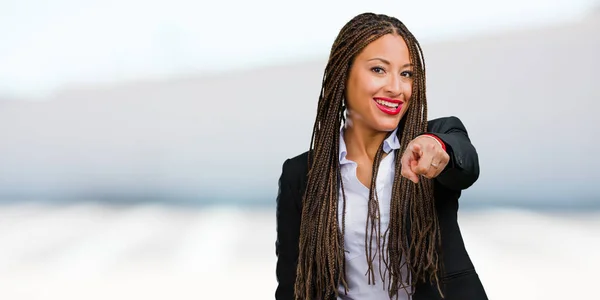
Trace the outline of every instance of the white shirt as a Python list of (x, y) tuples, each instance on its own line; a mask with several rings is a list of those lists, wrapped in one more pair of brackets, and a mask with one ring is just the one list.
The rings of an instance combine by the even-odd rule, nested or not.
[[(377, 254), (373, 262), (373, 269), (375, 273), (375, 283), (369, 286), (367, 274), (368, 266), (365, 251), (365, 245), (366, 225), (368, 210), (369, 188), (360, 182), (356, 175), (357, 163), (346, 158), (347, 151), (342, 129), (340, 136), (339, 158), (342, 177), (346, 198), (345, 235), (345, 246), (346, 280), (349, 288), (348, 295), (344, 295), (344, 287), (340, 284), (339, 291), (340, 299), (359, 299), (378, 300), (389, 299), (387, 288), (387, 274), (383, 273), (386, 281), (384, 286), (379, 270), (379, 254)], [(395, 155), (400, 146), (395, 130), (384, 142), (383, 149), (388, 155), (382, 160), (377, 174), (376, 185), (380, 211), (381, 235), (385, 232), (389, 223), (390, 202), (395, 171), (394, 164)], [(339, 197), (339, 210), (338, 219), (341, 227), (342, 222), (343, 204), (342, 191), (340, 186)], [(398, 299), (403, 300), (409, 299), (404, 291), (400, 289)], [(373, 241), (373, 254), (377, 253), (376, 241)], [(382, 244), (382, 251), (387, 251), (387, 246)], [(381, 265), (384, 272), (385, 265)], [(403, 278), (408, 278), (404, 273)]]

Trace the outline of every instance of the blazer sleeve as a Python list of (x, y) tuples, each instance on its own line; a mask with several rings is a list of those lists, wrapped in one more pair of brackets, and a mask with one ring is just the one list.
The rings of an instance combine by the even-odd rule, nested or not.
[(477, 151), (471, 142), (466, 129), (461, 120), (454, 116), (436, 119), (429, 121), (429, 132), (440, 138), (446, 145), (446, 150), (450, 157), (450, 161), (442, 173), (435, 179), (440, 183), (448, 188), (455, 190), (463, 190), (473, 185), (479, 177), (480, 171)]
[(284, 162), (281, 175), (279, 179), (279, 185), (276, 203), (276, 229), (277, 227), (276, 250), (277, 259), (276, 268), (276, 275), (278, 284), (276, 289), (275, 296), (277, 300), (294, 300), (294, 289), (299, 251), (299, 236), (301, 213), (299, 206), (296, 204), (300, 196), (292, 187), (293, 183), (290, 179), (290, 161), (289, 159)]

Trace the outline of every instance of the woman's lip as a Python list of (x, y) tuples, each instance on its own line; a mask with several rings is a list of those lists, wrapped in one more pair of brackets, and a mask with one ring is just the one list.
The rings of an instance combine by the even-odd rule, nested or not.
[[(379, 104), (375, 99), (374, 101), (375, 103), (378, 108), (383, 112), (389, 115), (398, 115), (401, 110), (403, 105), (401, 100), (399, 103), (397, 101), (398, 106), (396, 109), (392, 108)], [(382, 100), (384, 99), (382, 98), (378, 98)], [(384, 100), (387, 101), (389, 100)]]
[(394, 99), (381, 97), (376, 97), (372, 98), (376, 101), (379, 100), (386, 101), (392, 103), (398, 104), (402, 104), (405, 102), (403, 101), (398, 99)]

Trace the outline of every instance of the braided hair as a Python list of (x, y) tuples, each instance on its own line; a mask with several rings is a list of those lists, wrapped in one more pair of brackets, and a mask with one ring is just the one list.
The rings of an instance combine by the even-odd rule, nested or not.
[[(344, 236), (346, 203), (339, 161), (339, 131), (344, 121), (345, 109), (344, 98), (349, 71), (356, 56), (370, 43), (387, 34), (395, 34), (401, 36), (408, 46), (411, 62), (415, 69), (411, 102), (399, 125), (397, 133), (400, 141), (400, 152), (404, 152), (412, 139), (427, 130), (427, 106), (425, 90), (425, 65), (420, 45), (403, 23), (395, 18), (380, 14), (363, 13), (350, 20), (340, 31), (333, 44), (323, 77), (314, 126), (310, 144), (307, 186), (304, 192), (299, 243), (299, 253), (295, 286), (295, 299), (322, 299), (338, 294), (338, 287), (343, 286), (347, 292), (348, 287), (345, 278)], [(390, 206), (390, 223), (384, 234), (387, 239), (387, 251), (381, 251), (383, 241), (380, 240), (377, 214), (379, 210), (375, 185), (377, 172), (384, 153), (382, 143), (374, 160), (368, 207), (367, 230), (371, 228), (366, 249), (367, 253), (369, 283), (374, 280), (373, 257), (371, 252), (372, 240), (376, 241), (380, 261), (385, 265), (385, 275), (380, 273), (391, 297), (398, 295), (399, 290), (403, 289), (410, 294), (418, 282), (435, 281), (438, 290), (442, 295), (438, 276), (442, 266), (439, 258), (440, 232), (435, 206), (432, 181), (422, 177), (417, 185), (401, 176), (400, 155), (396, 156), (395, 173)], [(338, 226), (338, 205), (340, 185), (342, 192), (342, 225)], [(403, 278), (402, 271), (406, 267), (409, 278)]]

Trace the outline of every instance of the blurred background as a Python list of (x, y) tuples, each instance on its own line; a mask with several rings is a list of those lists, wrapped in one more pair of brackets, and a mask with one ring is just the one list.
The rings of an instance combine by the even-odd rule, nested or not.
[(282, 161), (308, 150), (322, 76), (332, 42), (343, 25), (355, 15), (367, 11), (394, 15), (403, 21), (422, 43), (426, 62), (430, 119), (454, 114), (463, 121), (480, 156), (481, 176), (477, 183), (463, 193), (459, 218), (465, 243), (491, 299), (599, 299), (595, 287), (600, 261), (600, 160), (598, 156), (600, 129), (597, 119), (600, 97), (600, 4), (597, 0), (411, 1), (317, 1), (287, 2), (268, 0), (245, 1), (37, 0), (0, 0), (0, 269), (0, 299), (273, 299), (275, 287), (275, 200)]

